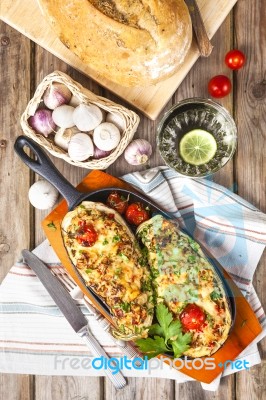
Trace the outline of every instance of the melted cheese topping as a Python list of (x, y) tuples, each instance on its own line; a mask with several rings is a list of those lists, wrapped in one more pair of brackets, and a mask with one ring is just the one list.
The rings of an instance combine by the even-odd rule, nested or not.
[[(62, 223), (62, 236), (70, 258), (87, 285), (108, 305), (114, 317), (115, 324), (122, 335), (131, 335), (146, 336), (147, 328), (152, 322), (153, 310), (153, 302), (150, 281), (150, 275), (146, 267), (142, 262), (142, 255), (133, 235), (120, 216), (113, 210), (99, 203), (83, 202), (78, 208), (67, 214)], [(97, 236), (97, 241), (90, 246), (85, 242), (80, 243), (79, 237), (82, 232), (81, 226), (92, 226)]]
[(174, 222), (165, 219), (161, 216), (157, 215), (150, 220), (142, 224), (138, 229), (137, 234), (141, 239), (148, 251), (148, 259), (153, 277), (153, 285), (155, 289), (158, 302), (163, 301), (168, 307), (176, 319), (178, 319), (186, 305), (192, 303), (197, 305), (204, 311), (206, 319), (201, 331), (191, 330), (192, 338), (191, 347), (184, 354), (193, 357), (200, 357), (212, 354), (220, 348), (228, 336), (231, 325), (231, 314), (222, 283), (213, 267), (206, 258), (202, 252), (198, 244), (180, 231)]

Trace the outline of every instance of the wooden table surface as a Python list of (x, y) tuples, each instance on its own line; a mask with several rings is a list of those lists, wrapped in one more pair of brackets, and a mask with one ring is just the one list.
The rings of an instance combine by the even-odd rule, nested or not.
[[(262, 0), (240, 0), (213, 39), (214, 51), (208, 59), (200, 59), (186, 78), (163, 112), (179, 100), (189, 97), (200, 96), (207, 97), (207, 81), (216, 74), (225, 74), (233, 79), (233, 93), (220, 101), (234, 116), (238, 127), (239, 142), (237, 152), (233, 160), (214, 177), (216, 181), (230, 188), (262, 210), (266, 212), (265, 189), (266, 171), (265, 167), (266, 87), (266, 2)], [(38, 83), (49, 73), (57, 69), (67, 73), (82, 84), (96, 93), (122, 103), (119, 99), (50, 54), (5, 24), (0, 21), (0, 77), (1, 81), (0, 112), (0, 183), (1, 214), (0, 237), (0, 281), (3, 279), (22, 248), (33, 248), (44, 239), (39, 223), (46, 213), (31, 208), (27, 197), (29, 186), (34, 182), (35, 177), (13, 152), (14, 139), (21, 133), (19, 120)], [(178, 385), (168, 379), (129, 379), (129, 386), (121, 392), (116, 392), (107, 380), (100, 378), (52, 377), (3, 374), (0, 378), (0, 400), (110, 400), (114, 399), (129, 400), (149, 400), (180, 399), (184, 400), (217, 399), (262, 399), (266, 389), (265, 340), (259, 346), (263, 362), (249, 371), (244, 371), (222, 379), (219, 389), (216, 393), (203, 391), (200, 384), (196, 382)], [(141, 121), (136, 137), (146, 138), (153, 144), (154, 152), (150, 164), (154, 166), (163, 164), (155, 145), (155, 131), (160, 117), (154, 123), (141, 115)], [(233, 74), (223, 63), (225, 53), (233, 47), (241, 48), (247, 56), (247, 63), (243, 69)], [(74, 184), (78, 183), (89, 171), (71, 166), (60, 160), (52, 158), (56, 165), (63, 174)], [(254, 279), (254, 284), (264, 307), (266, 306), (265, 276), (263, 272), (266, 266), (266, 259), (264, 255), (258, 266)], [(137, 169), (127, 164), (121, 156), (107, 171), (117, 176)]]

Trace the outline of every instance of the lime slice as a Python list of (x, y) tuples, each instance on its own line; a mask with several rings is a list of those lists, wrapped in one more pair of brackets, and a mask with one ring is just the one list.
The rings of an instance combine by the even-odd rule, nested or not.
[(179, 148), (180, 154), (184, 161), (190, 164), (195, 166), (202, 165), (207, 163), (214, 157), (217, 150), (217, 144), (215, 138), (208, 132), (200, 129), (196, 129), (191, 131), (184, 135), (180, 142)]

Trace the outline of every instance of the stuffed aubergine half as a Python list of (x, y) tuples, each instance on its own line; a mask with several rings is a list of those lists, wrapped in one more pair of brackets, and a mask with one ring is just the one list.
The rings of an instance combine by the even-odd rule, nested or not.
[(61, 224), (62, 235), (65, 247), (73, 264), (85, 282), (109, 307), (115, 327), (114, 335), (124, 340), (130, 340), (147, 336), (148, 327), (152, 324), (154, 306), (149, 271), (142, 261), (142, 254), (138, 244), (133, 234), (121, 216), (114, 210), (101, 203), (85, 201), (75, 209), (67, 213)]
[(228, 337), (232, 321), (230, 307), (224, 289), (223, 283), (214, 268), (205, 256), (197, 243), (180, 230), (177, 223), (160, 215), (156, 216), (141, 224), (137, 230), (137, 236), (143, 244), (147, 254), (147, 258), (151, 272), (156, 304), (164, 303), (172, 315), (174, 320), (179, 320), (182, 325), (182, 332), (191, 334), (191, 342), (188, 350), (183, 354), (193, 358), (211, 355), (219, 349)]

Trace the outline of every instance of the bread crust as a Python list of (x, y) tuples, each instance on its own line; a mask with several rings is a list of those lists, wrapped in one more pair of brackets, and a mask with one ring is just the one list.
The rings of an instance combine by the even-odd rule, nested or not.
[(85, 63), (104, 77), (124, 86), (148, 86), (156, 83), (174, 74), (182, 63), (190, 47), (192, 38), (192, 28), (189, 13), (186, 5), (183, 0), (166, 0), (162, 1), (148, 0), (118, 0), (114, 1), (84, 0), (38, 0), (45, 17), (49, 20), (61, 41)]

